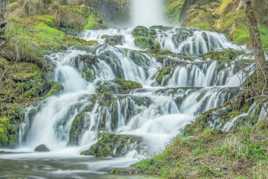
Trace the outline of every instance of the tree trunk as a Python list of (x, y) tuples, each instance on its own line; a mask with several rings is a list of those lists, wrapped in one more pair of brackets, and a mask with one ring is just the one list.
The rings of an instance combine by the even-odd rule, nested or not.
[(257, 17), (255, 11), (253, 7), (253, 0), (246, 0), (245, 4), (246, 6), (246, 14), (248, 21), (249, 25), (250, 37), (251, 42), (251, 46), (254, 51), (254, 55), (257, 68), (257, 73), (258, 81), (261, 86), (266, 87), (267, 79), (266, 80), (267, 76), (266, 77), (267, 72), (265, 70), (265, 55), (262, 44), (261, 39), (260, 32), (258, 26), (258, 22)]

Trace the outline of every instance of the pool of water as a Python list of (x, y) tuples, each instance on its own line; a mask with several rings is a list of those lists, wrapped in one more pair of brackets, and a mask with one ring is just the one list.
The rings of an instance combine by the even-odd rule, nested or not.
[(16, 179), (20, 178), (21, 179), (27, 178), (34, 179), (154, 179), (156, 178), (145, 176), (124, 176), (110, 175), (106, 173), (113, 167), (115, 168), (123, 166), (128, 165), (128, 161), (124, 159), (112, 159), (98, 160), (94, 158), (90, 157), (73, 156), (67, 157), (56, 156), (50, 155), (50, 158), (47, 154), (29, 153), (6, 153), (1, 152), (0, 155), (0, 179), (5, 178)]

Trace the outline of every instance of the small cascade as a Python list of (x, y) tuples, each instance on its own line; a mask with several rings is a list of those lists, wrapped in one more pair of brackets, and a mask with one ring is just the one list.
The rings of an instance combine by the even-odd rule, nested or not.
[[(44, 144), (53, 151), (59, 151), (72, 146), (76, 146), (79, 152), (83, 149), (88, 148), (98, 142), (100, 134), (106, 133), (117, 135), (135, 136), (141, 138), (145, 147), (142, 152), (138, 151), (133, 152), (143, 156), (151, 155), (162, 150), (164, 146), (200, 113), (221, 106), (237, 94), (240, 86), (252, 70), (250, 66), (243, 68), (238, 64), (242, 63), (239, 58), (229, 63), (213, 60), (203, 60), (200, 55), (213, 51), (217, 51), (231, 48), (235, 50), (241, 48), (228, 42), (222, 34), (179, 28), (152, 27), (157, 33), (155, 40), (160, 43), (160, 50), (169, 50), (173, 58), (167, 55), (164, 60), (160, 60), (148, 51), (135, 46), (135, 39), (132, 35), (132, 29), (119, 30), (113, 29), (84, 32), (80, 37), (89, 40), (96, 40), (100, 43), (94, 47), (89, 47), (79, 50), (73, 49), (49, 55), (47, 59), (55, 65), (55, 75), (54, 80), (62, 85), (63, 89), (60, 94), (48, 98), (42, 102), (31, 112), (26, 113), (26, 120), (21, 129), (21, 145), (33, 149), (40, 144)], [(120, 43), (111, 44), (106, 37), (120, 39)], [(181, 58), (178, 54), (188, 54), (192, 59)]]

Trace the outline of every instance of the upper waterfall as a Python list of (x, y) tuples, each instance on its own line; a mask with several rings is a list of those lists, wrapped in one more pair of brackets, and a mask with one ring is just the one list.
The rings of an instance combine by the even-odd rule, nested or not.
[(146, 26), (159, 25), (165, 25), (166, 23), (163, 6), (164, 1), (162, 0), (131, 0), (131, 25), (135, 26), (140, 25)]

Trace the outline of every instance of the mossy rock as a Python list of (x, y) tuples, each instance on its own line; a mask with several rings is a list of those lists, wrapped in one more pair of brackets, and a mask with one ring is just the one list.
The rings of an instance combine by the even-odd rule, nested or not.
[(156, 81), (160, 84), (162, 84), (166, 76), (172, 74), (172, 73), (174, 69), (174, 67), (172, 66), (167, 66), (162, 68), (157, 72), (156, 77)]
[(137, 26), (132, 32), (132, 34), (134, 38), (135, 45), (143, 49), (159, 50), (160, 49), (160, 45), (159, 42), (156, 41), (156, 33), (154, 29), (150, 29), (146, 27), (142, 26)]
[(115, 36), (108, 35), (104, 35), (103, 34), (102, 39), (105, 39), (105, 43), (106, 43), (112, 46), (121, 45), (123, 45), (124, 37), (121, 35), (113, 35)]
[(169, 20), (172, 22), (180, 22), (178, 21), (182, 18), (180, 16), (183, 9), (183, 6), (185, 2), (185, 0), (169, 0), (165, 1), (166, 3), (165, 9)]
[(236, 60), (237, 57), (243, 53), (244, 52), (234, 50), (232, 49), (224, 49), (223, 51), (219, 51), (209, 52), (208, 53), (203, 55), (203, 57), (206, 61), (206, 59), (215, 60), (222, 62), (230, 62)]
[(100, 93), (121, 93), (123, 94), (128, 93), (132, 90), (140, 88), (142, 88), (142, 85), (136, 82), (117, 78), (117, 79), (110, 81), (108, 81), (100, 82), (97, 87), (97, 91)]
[(24, 113), (23, 109), (28, 106), (29, 106), (35, 102), (57, 93), (61, 90), (61, 86), (57, 83), (47, 80), (45, 73), (47, 73), (35, 64), (27, 62), (16, 62), (8, 61), (4, 58), (0, 58), (0, 72), (3, 76), (2, 77), (0, 91), (0, 104), (4, 104), (0, 106), (0, 116), (4, 116), (7, 121), (8, 127), (8, 133), (7, 137), (8, 141), (5, 145), (13, 146), (17, 141), (20, 123), (24, 120)]
[(84, 29), (92, 29), (100, 27), (102, 22), (95, 12), (92, 11), (89, 7), (81, 5), (63, 5), (59, 6), (56, 12), (56, 23), (59, 27), (64, 29), (76, 31), (80, 31)]
[(10, 119), (6, 117), (0, 117), (0, 145), (1, 147), (5, 147), (16, 143), (16, 133), (15, 129), (16, 130), (10, 123)]
[(140, 137), (133, 136), (127, 135), (116, 134), (103, 132), (101, 133), (100, 133), (98, 138), (98, 142), (92, 146), (89, 150), (82, 152), (81, 155), (92, 155), (96, 157), (107, 157), (111, 156), (114, 157), (118, 157), (126, 155), (129, 151), (136, 150), (141, 150), (142, 140)]

